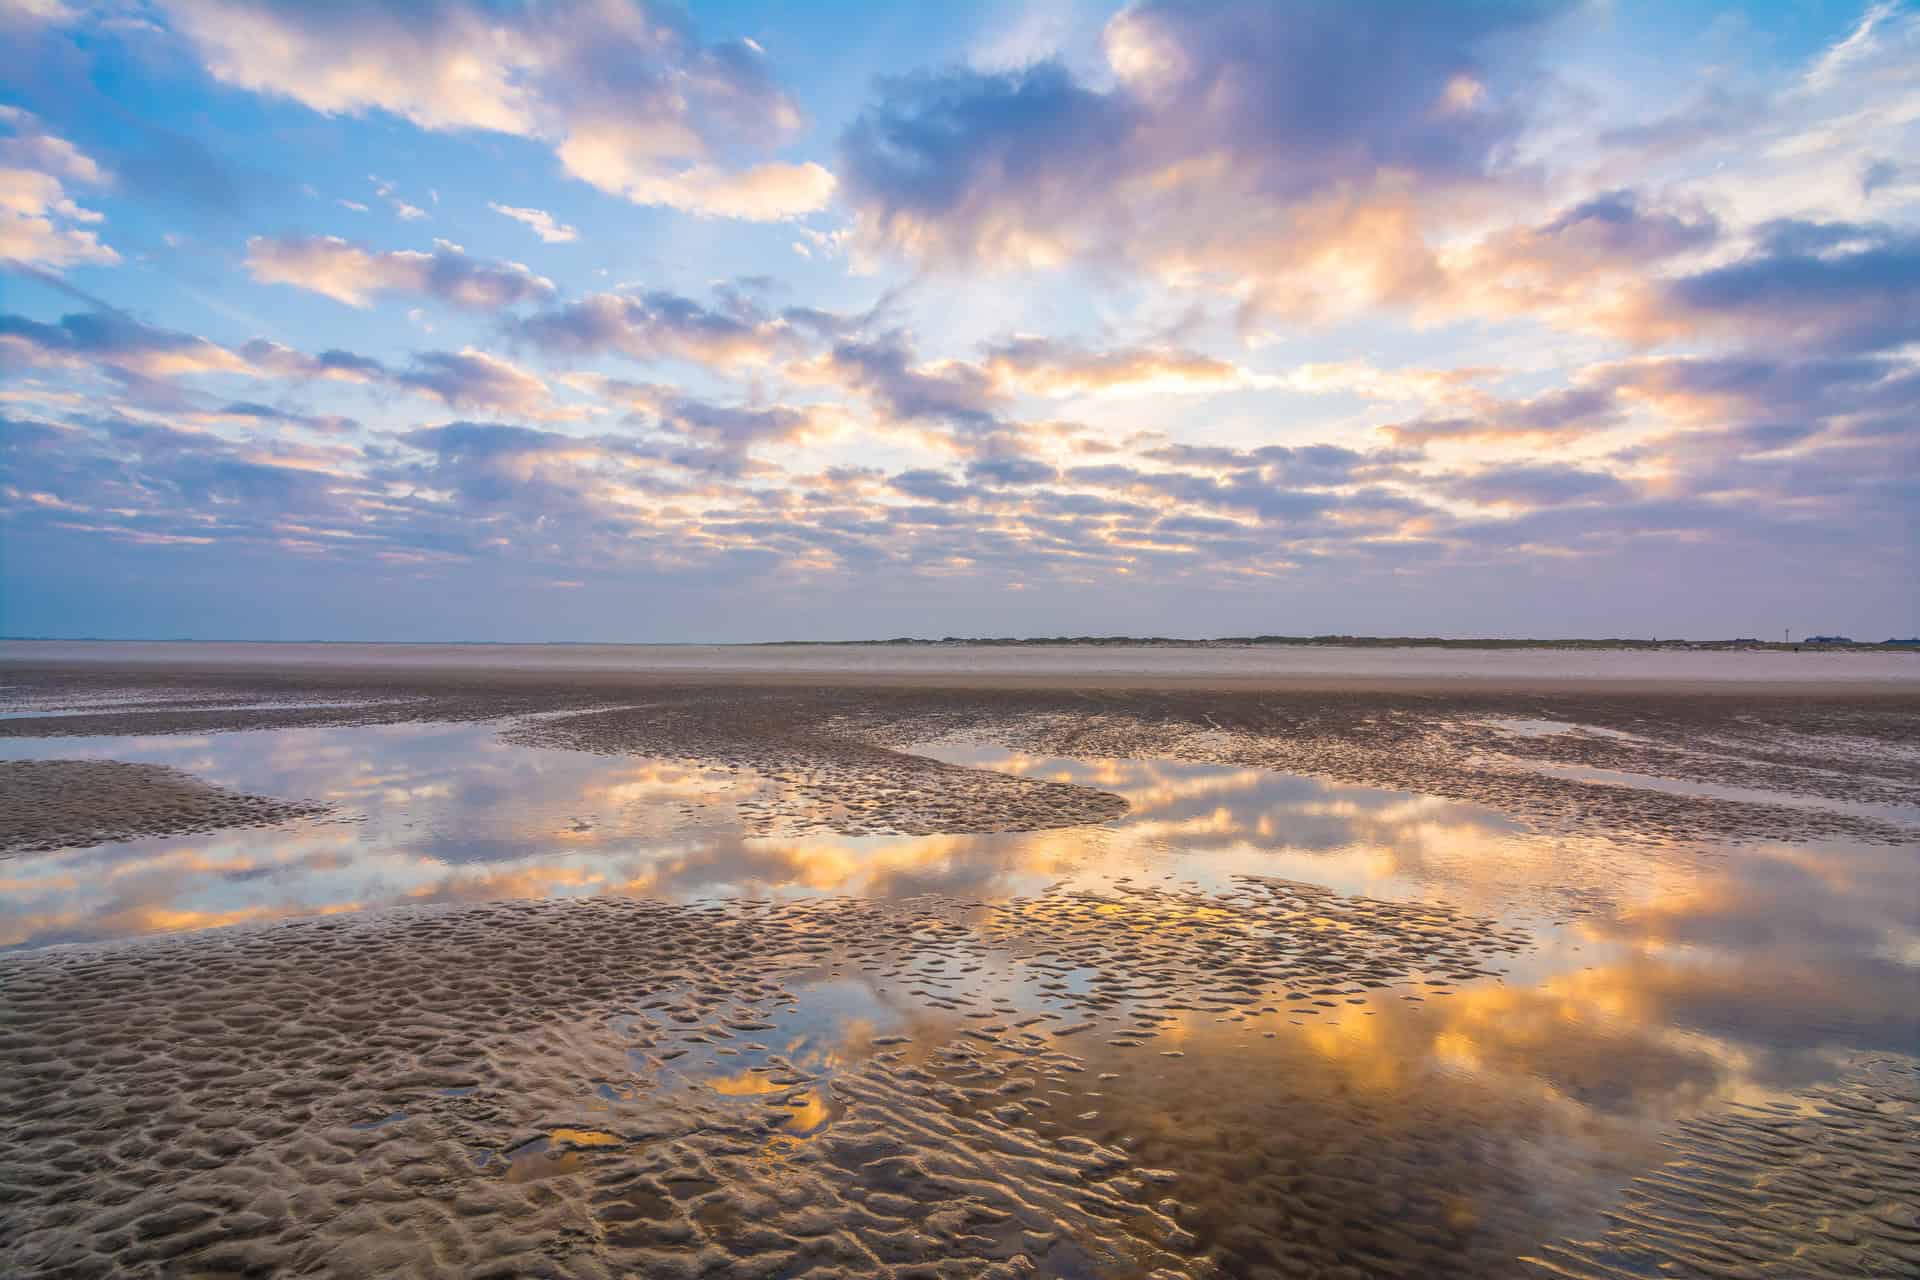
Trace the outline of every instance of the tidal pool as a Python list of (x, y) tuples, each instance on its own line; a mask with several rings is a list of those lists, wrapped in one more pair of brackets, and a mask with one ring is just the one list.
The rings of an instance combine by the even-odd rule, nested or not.
[(169, 765), (234, 791), (324, 801), (333, 813), (280, 827), (141, 839), (14, 858), (0, 865), (0, 945), (16, 948), (408, 905), (611, 894), (689, 901), (841, 895), (889, 900), (933, 892), (980, 900), (1137, 884), (1216, 892), (1243, 875), (1283, 877), (1377, 899), (1442, 901), (1530, 931), (1534, 944), (1504, 962), (1507, 991), (1522, 980), (1593, 992), (1583, 1003), (1613, 1019), (1681, 1017), (1690, 1034), (1765, 1025), (1779, 1046), (1899, 1047), (1920, 965), (1920, 908), (1915, 851), (1832, 842), (1721, 847), (1535, 833), (1490, 807), (1248, 768), (1182, 762), (1041, 758), (967, 743), (924, 746), (920, 752), (953, 763), (1102, 788), (1129, 802), (1124, 818), (1096, 826), (987, 835), (745, 837), (736, 808), (774, 785), (748, 771), (674, 760), (603, 756), (503, 742), (496, 723), (269, 730), (188, 736), (0, 740), (0, 758), (108, 758)]
[[(638, 984), (625, 1012), (550, 1033), (539, 1123), (463, 1140), (471, 1169), (514, 1186), (583, 1183), (581, 1211), (614, 1239), (666, 1248), (743, 1239), (750, 1226), (709, 1164), (628, 1186), (622, 1162), (668, 1160), (648, 1118), (691, 1099), (717, 1116), (774, 1116), (752, 1145), (757, 1161), (834, 1160), (848, 1107), (897, 1088), (941, 1100), (951, 1124), (1125, 1156), (1107, 1198), (1140, 1206), (1111, 1220), (1113, 1240), (1144, 1239), (1143, 1252), (1027, 1242), (1048, 1274), (1135, 1274), (1168, 1249), (1231, 1274), (1311, 1272), (1341, 1259), (1371, 1274), (1495, 1274), (1532, 1265), (1586, 1274), (1653, 1272), (1690, 1245), (1649, 1245), (1670, 1207), (1655, 1179), (1681, 1126), (1708, 1125), (1681, 1154), (1739, 1164), (1722, 1119), (1761, 1113), (1792, 1129), (1897, 1249), (1911, 1230), (1890, 1200), (1914, 1173), (1906, 1066), (1920, 1049), (1920, 902), (1914, 849), (1827, 843), (1711, 845), (1543, 833), (1475, 804), (1238, 767), (1161, 761), (1051, 759), (959, 742), (919, 748), (947, 762), (1096, 787), (1126, 798), (1126, 816), (1097, 826), (979, 836), (746, 836), (738, 808), (778, 783), (742, 769), (514, 745), (487, 722), (0, 742), (0, 758), (106, 758), (171, 765), (234, 791), (328, 802), (330, 815), (277, 828), (146, 839), (0, 862), (0, 943), (14, 949), (406, 906), (579, 898), (665, 901), (703, 921), (747, 923), (798, 907), (794, 948), (754, 957), (750, 989), (715, 993), (694, 977)], [(418, 1101), (381, 1094), (350, 1127), (372, 1153), (447, 1110), (469, 1128), (513, 1106), (479, 1075)], [(1881, 1073), (1869, 1109), (1895, 1137), (1828, 1148), (1807, 1092), (1853, 1080), (1865, 1065)], [(1298, 935), (1300, 963), (1233, 981), (1206, 972)], [(939, 903), (869, 946), (856, 905)], [(1606, 1217), (1627, 1197), (1640, 1227)]]

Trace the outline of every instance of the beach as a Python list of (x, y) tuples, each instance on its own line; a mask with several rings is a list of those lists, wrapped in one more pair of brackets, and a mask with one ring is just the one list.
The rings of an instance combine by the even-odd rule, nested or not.
[(1902, 1275), (1920, 1265), (1920, 864), (1920, 656), (1892, 653), (913, 646), (240, 646), (7, 642), (0, 654), (0, 1132), (6, 1150), (0, 1248), (20, 1274), (1263, 1276)]
[(0, 0), (0, 1026), (0, 1280), (519, 1280), (1917, 1280), (1920, 1276), (1920, 598), (1920, 2), (1345, 4), (1316, 0), (1022, 0), (996, 4)]

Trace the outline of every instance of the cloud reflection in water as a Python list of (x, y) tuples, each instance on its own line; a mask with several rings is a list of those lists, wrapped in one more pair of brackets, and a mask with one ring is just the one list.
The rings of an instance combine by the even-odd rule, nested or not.
[[(135, 841), (12, 859), (0, 880), (0, 944), (15, 948), (399, 905), (624, 892), (677, 899), (834, 894), (887, 898), (934, 892), (981, 899), (1036, 893), (1060, 882), (1094, 889), (1125, 879), (1218, 888), (1240, 874), (1279, 875), (1380, 898), (1433, 897), (1530, 927), (1540, 945), (1511, 964), (1507, 986), (1459, 992), (1419, 1054), (1482, 1066), (1509, 1057), (1537, 1064), (1549, 1051), (1580, 1044), (1616, 1065), (1633, 1058), (1615, 1042), (1650, 1028), (1685, 1028), (1684, 1060), (1742, 1061), (1739, 1074), (1792, 1082), (1810, 1077), (1831, 1047), (1913, 1048), (1916, 1022), (1905, 1010), (1920, 951), (1920, 917), (1895, 851), (1826, 846), (1669, 847), (1535, 833), (1483, 806), (1236, 767), (1161, 761), (1045, 759), (981, 747), (926, 748), (944, 760), (1100, 787), (1126, 797), (1129, 815), (1105, 826), (978, 836), (745, 838), (734, 806), (777, 785), (744, 772), (684, 761), (594, 755), (502, 743), (495, 725), (411, 725), (120, 739), (13, 740), (6, 754), (130, 759), (175, 765), (235, 791), (328, 800), (348, 820)], [(1583, 1083), (1578, 1052), (1564, 1054), (1566, 1089), (1579, 1097), (1641, 1087), (1617, 1072)], [(1678, 1090), (1712, 1089), (1663, 1044), (1652, 1072)]]

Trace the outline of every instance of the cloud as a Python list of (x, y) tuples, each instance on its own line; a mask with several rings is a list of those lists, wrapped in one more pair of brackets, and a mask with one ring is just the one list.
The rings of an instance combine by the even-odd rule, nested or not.
[(1041, 337), (1018, 337), (988, 346), (983, 364), (988, 376), (1001, 386), (1047, 396), (1098, 394), (1197, 394), (1278, 385), (1279, 379), (1254, 374), (1233, 363), (1188, 350), (1163, 347), (1130, 347), (1095, 351), (1073, 344)]
[(949, 475), (932, 470), (920, 469), (903, 472), (893, 477), (889, 482), (892, 488), (905, 495), (927, 501), (946, 503), (962, 502), (976, 495), (976, 491), (956, 483)]
[(670, 528), (649, 529), (660, 501), (685, 495), (686, 486), (663, 475), (665, 464), (643, 443), (607, 435), (579, 436), (507, 424), (455, 422), (404, 432), (399, 439), (407, 449), (426, 456), (422, 462), (399, 457), (374, 472), (383, 485), (410, 487), (421, 505), (406, 521), (433, 529), (438, 544), (465, 555), (498, 555), (512, 545), (515, 556), (533, 554), (571, 565), (594, 559), (605, 565), (669, 556), (662, 538), (674, 536)]
[(1483, 189), (1501, 175), (1504, 152), (1523, 124), (1513, 91), (1530, 66), (1530, 40), (1563, 5), (1521, 3), (1442, 9), (1375, 4), (1329, 5), (1248, 0), (1201, 4), (1156, 0), (1128, 8), (1108, 22), (1103, 44), (1111, 88), (1092, 88), (1054, 61), (1006, 72), (958, 70), (891, 80), (841, 139), (840, 177), (865, 246), (931, 263), (1043, 266), (1081, 260), (1133, 264), (1169, 282), (1207, 283), (1267, 308), (1303, 314), (1357, 297), (1370, 301), (1416, 292), (1434, 265), (1423, 232), (1450, 200)]
[(416, 353), (410, 367), (391, 379), (398, 386), (437, 397), (454, 408), (478, 407), (536, 417), (554, 416), (548, 387), (537, 377), (500, 358), (470, 347), (458, 352), (441, 351)]
[[(1004, 72), (960, 69), (888, 80), (841, 139), (840, 173), (861, 250), (943, 267), (1047, 268), (1074, 262), (1139, 271), (1171, 288), (1208, 290), (1237, 300), (1241, 323), (1312, 322), (1382, 306), (1406, 309), (1422, 322), (1529, 316), (1561, 328), (1647, 344), (1737, 332), (1740, 300), (1806, 287), (1779, 336), (1831, 344), (1908, 331), (1855, 293), (1832, 305), (1810, 299), (1842, 287), (1840, 255), (1800, 262), (1726, 263), (1726, 251), (1745, 232), (1736, 215), (1783, 204), (1816, 209), (1823, 198), (1900, 205), (1902, 169), (1887, 158), (1912, 131), (1920, 18), (1876, 9), (1793, 85), (1751, 101), (1730, 97), (1689, 125), (1686, 140), (1609, 136), (1608, 148), (1638, 148), (1648, 187), (1590, 190), (1547, 218), (1500, 226), (1547, 192), (1592, 180), (1570, 171), (1556, 182), (1537, 53), (1564, 4), (1478, 5), (1467, 12), (1237, 0), (1205, 5), (1149, 0), (1115, 15), (1103, 34), (1106, 78), (1078, 77), (1053, 60)], [(1861, 271), (1885, 269), (1888, 296), (1905, 286), (1908, 245), (1887, 243), (1857, 254)], [(1658, 169), (1665, 147), (1712, 170)], [(1733, 152), (1767, 156), (1764, 176)], [(1739, 181), (1719, 175), (1744, 164)]]
[(1513, 238), (1508, 252), (1511, 257), (1541, 259), (1560, 272), (1596, 266), (1638, 266), (1712, 245), (1721, 232), (1718, 222), (1709, 212), (1699, 209), (1688, 214), (1647, 208), (1642, 194), (1623, 189), (1592, 196), (1557, 216), (1544, 226)]
[(1898, 8), (1894, 3), (1881, 2), (1869, 6), (1854, 29), (1844, 38), (1825, 50), (1805, 74), (1800, 87), (1805, 91), (1816, 93), (1833, 87), (1847, 77), (1865, 70), (1877, 53), (1880, 31), (1898, 14)]
[(1382, 369), (1364, 360), (1312, 362), (1294, 367), (1279, 379), (1286, 389), (1303, 394), (1353, 394), (1369, 400), (1439, 402), (1470, 401), (1482, 395), (1476, 384), (1500, 374), (1500, 370), (1487, 367)]
[[(1579, 560), (1581, 581), (1631, 582), (1708, 547), (1720, 568), (1771, 548), (1770, 573), (1796, 574), (1791, 548), (1818, 548), (1819, 573), (1888, 576), (1873, 548), (1896, 547), (1916, 494), (1910, 424), (1920, 385), (1910, 360), (1879, 358), (1788, 360), (1669, 358), (1626, 360), (1587, 371), (1584, 380), (1618, 402), (1672, 419), (1674, 430), (1575, 467), (1524, 456), (1465, 471), (1437, 471), (1406, 449), (1364, 450), (1329, 444), (1240, 448), (1172, 442), (1123, 450), (1102, 465), (1064, 468), (1022, 452), (978, 453), (963, 469), (934, 462), (794, 475), (753, 471), (746, 454), (810, 442), (812, 407), (716, 404), (659, 384), (569, 375), (569, 385), (635, 412), (618, 433), (574, 434), (515, 423), (454, 422), (370, 438), (329, 433), (316, 448), (284, 445), (286, 425), (327, 427), (273, 405), (225, 400), (214, 413), (251, 436), (242, 440), (121, 420), (90, 405), (66, 423), (26, 421), (0, 431), (10, 489), (0, 492), (0, 518), (17, 546), (22, 533), (181, 548), (273, 547), (275, 555), (409, 566), (409, 582), (432, 583), (431, 567), (469, 560), (573, 579), (631, 573), (682, 575), (681, 585), (754, 582), (775, 609), (783, 591), (865, 593), (932, 579), (977, 607), (1010, 582), (1089, 589), (1122, 573), (1160, 607), (1228, 600), (1219, 591), (1331, 591), (1337, 617), (1360, 583), (1423, 594), (1426, 605), (1478, 583), (1532, 590), (1528, 567)], [(490, 381), (461, 353), (432, 353), (409, 371), (454, 399)], [(996, 448), (1049, 435), (1046, 425), (997, 421)], [(1539, 395), (1507, 411), (1573, 414)], [(1690, 583), (1712, 581), (1705, 559), (1687, 560)]]
[[(569, 374), (561, 380), (578, 389), (646, 416), (657, 429), (717, 450), (700, 464), (738, 469), (740, 456), (754, 446), (802, 443), (832, 432), (835, 414), (819, 408), (778, 405), (726, 405), (690, 396), (675, 388), (653, 383), (637, 383), (595, 374)], [(691, 454), (678, 456), (691, 461)]]
[(817, 435), (822, 429), (821, 416), (818, 412), (778, 405), (760, 408), (721, 405), (681, 396), (669, 402), (661, 409), (661, 420), (686, 436), (729, 449), (738, 449), (760, 444), (792, 444)]
[(1178, 471), (1152, 470), (1121, 464), (1071, 468), (1063, 474), (1066, 483), (1089, 488), (1116, 490), (1161, 507), (1171, 504), (1215, 510), (1241, 511), (1278, 524), (1297, 524), (1322, 518), (1340, 505), (1343, 499), (1312, 486), (1290, 484), (1284, 477), (1249, 468), (1221, 476)]
[(353, 382), (372, 382), (384, 380), (388, 372), (384, 364), (377, 359), (338, 349), (328, 349), (316, 355), (307, 353), (264, 339), (253, 339), (243, 344), (238, 350), (241, 357), (251, 366), (265, 375), (280, 378), (325, 379)]
[[(289, 381), (332, 381), (385, 386), (436, 398), (453, 407), (510, 413), (529, 418), (558, 420), (578, 416), (579, 410), (558, 404), (542, 379), (504, 359), (476, 349), (416, 352), (407, 367), (395, 369), (373, 358), (336, 348), (311, 354), (265, 339), (253, 339), (231, 349), (195, 335), (151, 326), (115, 310), (67, 314), (54, 324), (0, 312), (0, 366), (49, 367), (77, 372), (100, 371), (127, 385), (142, 400), (174, 411), (204, 404), (197, 397), (181, 394), (171, 380), (194, 374), (228, 374)], [(264, 412), (239, 415), (265, 419)], [(235, 416), (233, 408), (214, 412)]]
[(1769, 223), (1757, 230), (1753, 252), (1732, 262), (1673, 280), (1662, 289), (1649, 323), (1673, 330), (1735, 337), (1744, 344), (1767, 342), (1832, 352), (1885, 350), (1920, 338), (1920, 233), (1890, 227), (1790, 220)]
[(54, 268), (80, 264), (111, 264), (120, 260), (114, 249), (101, 243), (91, 226), (102, 221), (102, 214), (76, 204), (65, 189), (68, 182), (97, 187), (106, 185), (108, 177), (97, 163), (66, 140), (45, 131), (36, 117), (17, 107), (0, 105), (0, 127), (7, 131), (0, 138), (0, 259)]
[[(1856, 451), (1859, 457), (1909, 435), (1920, 406), (1920, 363), (1890, 356), (1780, 357), (1752, 354), (1722, 357), (1657, 357), (1620, 362), (1595, 368), (1587, 376), (1626, 403), (1638, 406), (1669, 428), (1665, 435), (1644, 442), (1624, 460), (1666, 471), (1670, 487), (1680, 474), (1711, 478), (1759, 455), (1799, 460), (1829, 445)], [(1869, 471), (1857, 471), (1855, 481), (1866, 482)]]
[(826, 354), (809, 364), (789, 366), (789, 373), (802, 381), (834, 385), (863, 395), (887, 418), (896, 422), (932, 421), (978, 429), (996, 425), (994, 406), (1003, 397), (989, 373), (965, 361), (920, 362), (906, 333), (895, 331), (872, 338), (853, 339), (836, 343)]
[(0, 462), (11, 484), (0, 487), (0, 524), (10, 538), (30, 534), (99, 546), (104, 542), (195, 548), (212, 563), (252, 549), (272, 557), (250, 565), (311, 563), (337, 557), (363, 586), (386, 565), (420, 567), (503, 554), (630, 564), (670, 556), (673, 548), (647, 529), (652, 507), (686, 488), (663, 477), (642, 446), (610, 436), (578, 437), (517, 425), (457, 422), (405, 431), (385, 445), (289, 444), (279, 438), (279, 421), (263, 421), (264, 432), (242, 438), (107, 415), (92, 415), (67, 424), (31, 419), (0, 420)]
[(762, 165), (732, 173), (699, 164), (665, 173), (635, 167), (628, 157), (570, 146), (565, 157), (578, 176), (640, 204), (664, 206), (699, 215), (763, 222), (784, 221), (823, 208), (833, 195), (837, 183), (830, 172), (816, 163)]
[(794, 324), (736, 296), (713, 308), (672, 292), (657, 290), (635, 295), (603, 293), (521, 319), (512, 330), (521, 338), (546, 351), (577, 355), (617, 352), (639, 362), (675, 358), (718, 367), (764, 364), (797, 348), (802, 338)]
[(575, 411), (555, 405), (544, 382), (508, 362), (475, 350), (418, 353), (407, 368), (398, 371), (373, 358), (336, 348), (313, 354), (257, 337), (230, 349), (200, 336), (148, 325), (120, 311), (105, 309), (69, 314), (52, 324), (0, 312), (0, 368), (44, 367), (82, 374), (99, 371), (121, 384), (134, 403), (150, 408), (282, 421), (332, 431), (351, 421), (334, 415), (294, 415), (246, 402), (210, 409), (201, 392), (181, 390), (175, 380), (196, 375), (219, 374), (294, 382), (329, 381), (393, 387), (438, 398), (450, 405), (510, 412), (533, 418), (566, 418)]
[(777, 84), (758, 45), (744, 40), (703, 45), (679, 6), (612, 0), (562, 9), (444, 0), (398, 8), (365, 0), (322, 5), (266, 0), (167, 0), (174, 25), (193, 41), (214, 77), (257, 92), (286, 96), (329, 115), (383, 110), (431, 131), (496, 131), (550, 144), (568, 174), (634, 200), (723, 216), (779, 219), (820, 207), (832, 192), (832, 176), (815, 165), (764, 165), (735, 173), (716, 167), (723, 158), (791, 138), (803, 122), (797, 105)]
[(1597, 141), (1616, 152), (1608, 161), (1616, 170), (1670, 175), (1716, 206), (1736, 210), (1750, 223), (1810, 215), (1857, 219), (1913, 199), (1911, 177), (1895, 192), (1885, 187), (1902, 176), (1879, 167), (1886, 158), (1913, 154), (1920, 129), (1914, 104), (1920, 78), (1920, 13), (1911, 4), (1876, 4), (1867, 8), (1853, 27), (1810, 60), (1798, 76), (1743, 76), (1738, 61), (1702, 69), (1700, 91), (1677, 110), (1603, 132)]
[(144, 379), (157, 379), (192, 373), (244, 371), (246, 362), (227, 349), (191, 334), (149, 326), (121, 312), (104, 310), (66, 315), (51, 325), (14, 314), (0, 314), (0, 355), (9, 363), (62, 366), (79, 369), (101, 366), (112, 372)]
[(1302, 486), (1334, 487), (1377, 478), (1383, 468), (1392, 468), (1414, 456), (1395, 450), (1362, 451), (1329, 444), (1297, 446), (1265, 446), (1249, 449), (1181, 445), (1177, 444), (1150, 450), (1140, 456), (1176, 467), (1216, 471), (1239, 471), (1257, 474), (1264, 482)]
[(58, 499), (5, 513), (14, 529), (55, 528), (144, 545), (203, 545), (264, 535), (279, 522), (300, 517), (351, 521), (352, 501), (339, 493), (340, 477), (330, 473), (321, 455), (296, 450), (277, 460), (252, 445), (226, 440), (209, 433), (107, 416), (76, 426), (12, 420), (3, 431), (7, 470), (25, 483), (21, 487)]
[(1863, 196), (1871, 197), (1881, 191), (1894, 188), (1902, 184), (1911, 169), (1886, 159), (1875, 159), (1865, 163), (1860, 176), (1861, 192)]
[(559, 222), (548, 212), (540, 209), (515, 207), (489, 202), (488, 209), (522, 223), (532, 229), (539, 238), (548, 243), (565, 243), (574, 241), (578, 236), (574, 227)]
[(369, 175), (369, 180), (375, 188), (377, 195), (388, 203), (397, 217), (404, 221), (424, 220), (431, 216), (425, 210), (411, 204), (397, 195), (396, 184), (376, 175)]
[(1485, 441), (1542, 446), (1562, 445), (1618, 426), (1625, 416), (1610, 387), (1593, 386), (1561, 389), (1526, 399), (1506, 400), (1480, 393), (1469, 398), (1471, 413), (1438, 417), (1426, 417), (1384, 425), (1379, 429), (1398, 445), (1412, 446), (1461, 441)]
[(96, 185), (106, 183), (107, 176), (97, 163), (66, 140), (45, 131), (37, 117), (21, 108), (0, 105), (0, 122), (6, 126), (8, 136), (0, 140), (0, 162), (22, 165), (56, 178)]
[(1054, 466), (1032, 458), (1013, 456), (979, 458), (969, 463), (966, 470), (966, 478), (975, 484), (991, 486), (1021, 486), (1045, 484), (1057, 479), (1059, 472)]
[(29, 27), (44, 24), (59, 24), (72, 21), (76, 13), (62, 0), (0, 0), (0, 28), (10, 24)]
[(434, 456), (430, 482), (434, 488), (446, 488), (485, 508), (524, 502), (530, 498), (566, 496), (563, 510), (579, 507), (578, 486), (569, 482), (569, 472), (598, 460), (600, 450), (593, 442), (547, 431), (511, 425), (457, 422), (405, 432), (400, 438), (407, 447)]
[(366, 307), (379, 294), (404, 293), (431, 296), (459, 308), (478, 311), (503, 309), (522, 302), (547, 300), (557, 293), (554, 284), (518, 263), (489, 261), (470, 257), (460, 245), (437, 239), (433, 253), (410, 251), (379, 252), (334, 236), (274, 237), (255, 236), (248, 241), (247, 268), (257, 282), (293, 285), (356, 307)]
[(329, 435), (337, 435), (356, 430), (360, 425), (356, 420), (340, 415), (324, 415), (306, 414), (276, 406), (248, 401), (235, 401), (224, 405), (210, 416), (219, 418), (278, 424), (299, 427)]
[(1438, 258), (1439, 271), (1426, 295), (1413, 301), (1428, 314), (1443, 317), (1465, 314), (1505, 316), (1533, 315), (1566, 329), (1612, 334), (1643, 342), (1661, 337), (1662, 317), (1656, 274), (1678, 260), (1714, 249), (1725, 235), (1720, 220), (1702, 207), (1659, 207), (1638, 191), (1620, 189), (1589, 197), (1538, 225), (1500, 230)]
[(1447, 482), (1445, 493), (1481, 505), (1513, 505), (1534, 508), (1603, 501), (1619, 501), (1633, 496), (1629, 487), (1613, 474), (1563, 465), (1521, 465), (1490, 468)]

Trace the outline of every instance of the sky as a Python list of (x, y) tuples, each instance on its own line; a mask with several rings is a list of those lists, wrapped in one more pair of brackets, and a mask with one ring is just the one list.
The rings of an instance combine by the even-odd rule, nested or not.
[(0, 633), (18, 637), (665, 642), (942, 636), (1319, 634), (1714, 637), (1920, 633), (1920, 4), (1490, 0), (1475, 4), (998, 0), (959, 5), (335, 0), (0, 0)]

